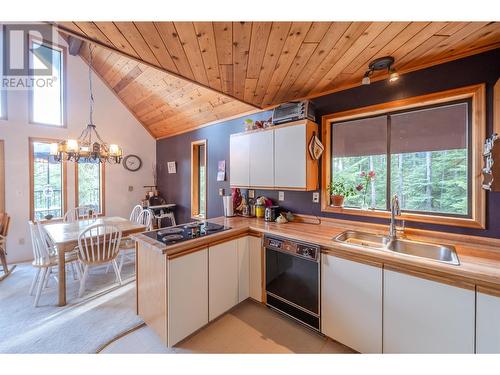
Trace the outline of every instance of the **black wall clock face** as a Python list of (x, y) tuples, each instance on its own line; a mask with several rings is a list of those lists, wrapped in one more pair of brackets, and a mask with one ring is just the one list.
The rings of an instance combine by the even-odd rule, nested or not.
[(133, 172), (137, 171), (141, 168), (142, 164), (142, 161), (139, 156), (130, 154), (132, 155), (127, 155), (123, 160), (123, 164), (124, 168), (128, 170)]

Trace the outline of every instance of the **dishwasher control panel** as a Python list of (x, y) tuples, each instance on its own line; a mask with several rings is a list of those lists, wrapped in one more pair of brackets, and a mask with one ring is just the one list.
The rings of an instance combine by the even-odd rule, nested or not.
[(274, 250), (290, 253), (297, 256), (311, 260), (319, 261), (320, 251), (320, 247), (317, 245), (304, 243), (298, 241), (281, 238), (265, 236), (264, 241), (264, 247)]

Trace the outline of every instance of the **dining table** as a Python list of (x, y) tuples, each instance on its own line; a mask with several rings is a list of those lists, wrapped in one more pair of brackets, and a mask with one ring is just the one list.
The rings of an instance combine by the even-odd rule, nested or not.
[(58, 256), (58, 306), (66, 306), (66, 272), (65, 253), (72, 251), (78, 246), (78, 238), (80, 233), (86, 228), (91, 225), (98, 224), (106, 224), (116, 226), (122, 233), (122, 238), (135, 233), (139, 233), (146, 230), (145, 226), (131, 221), (122, 217), (112, 216), (107, 217), (103, 216), (96, 219), (82, 220), (71, 222), (44, 223), (43, 225), (56, 247)]

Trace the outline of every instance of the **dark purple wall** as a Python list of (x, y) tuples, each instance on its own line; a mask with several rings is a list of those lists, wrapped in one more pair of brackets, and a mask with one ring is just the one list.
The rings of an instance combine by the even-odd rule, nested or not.
[[(500, 49), (487, 52), (403, 75), (394, 85), (385, 80), (324, 96), (313, 100), (318, 112), (318, 122), (322, 115), (450, 89), (480, 83), (486, 83), (487, 105), (487, 134), (492, 133), (493, 119), (492, 107), (493, 103), (493, 86), (500, 75)], [(176, 216), (179, 223), (188, 221), (190, 217), (190, 143), (195, 140), (208, 139), (208, 217), (222, 216), (222, 201), (218, 194), (219, 188), (224, 188), (229, 195), (229, 134), (244, 131), (243, 117), (207, 127), (177, 136), (157, 141), (157, 163), (165, 166), (159, 176), (159, 189), (169, 202), (178, 204)], [(482, 230), (407, 222), (407, 226), (420, 228), (500, 238), (500, 193), (487, 193), (487, 230)], [(385, 219), (357, 217), (350, 215), (331, 214), (321, 213), (320, 204), (312, 203), (312, 192), (303, 192), (285, 191), (285, 201), (279, 202), (282, 207), (298, 213), (355, 220), (362, 220), (379, 223), (388, 223)], [(226, 182), (216, 182), (217, 164), (219, 160), (226, 160)], [(166, 174), (166, 161), (177, 161), (177, 174)], [(259, 191), (255, 194), (266, 195), (277, 202), (278, 191)], [(257, 120), (267, 119), (271, 113), (263, 112), (247, 117)]]

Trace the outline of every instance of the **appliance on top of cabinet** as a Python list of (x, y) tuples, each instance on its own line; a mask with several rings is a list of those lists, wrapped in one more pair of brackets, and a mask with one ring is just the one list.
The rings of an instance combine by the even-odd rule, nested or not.
[(315, 122), (315, 111), (313, 106), (311, 102), (307, 100), (302, 101), (297, 101), (285, 103), (280, 105), (274, 109), (272, 117), (272, 121), (273, 125), (277, 125), (294, 121), (307, 119)]

